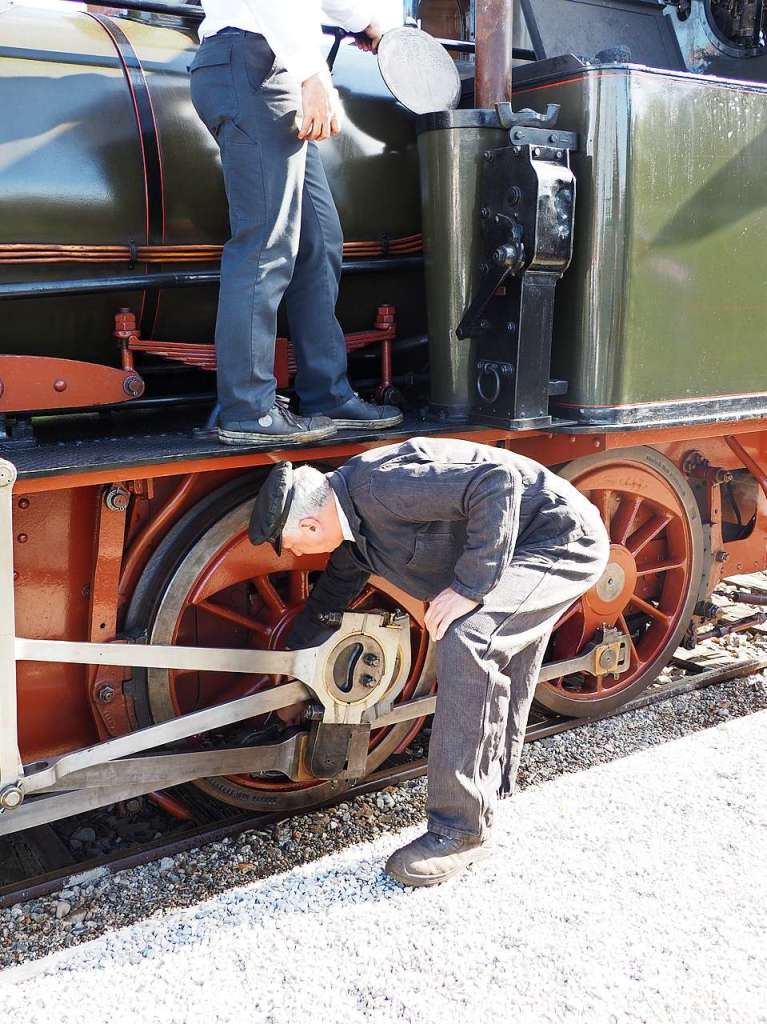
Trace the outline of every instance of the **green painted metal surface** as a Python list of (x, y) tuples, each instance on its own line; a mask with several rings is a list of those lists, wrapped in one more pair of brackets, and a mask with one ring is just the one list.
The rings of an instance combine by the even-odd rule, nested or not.
[[(112, 40), (103, 26), (85, 13), (9, 8), (0, 21), (0, 242), (105, 245), (147, 244), (143, 167), (136, 120), (128, 86)], [(320, 147), (348, 240), (413, 234), (420, 231), (417, 144), (412, 116), (395, 104), (381, 79), (374, 57), (342, 46), (334, 75), (346, 109), (345, 132)], [(154, 244), (224, 243), (228, 235), (227, 211), (217, 147), (194, 112), (189, 95), (188, 66), (198, 45), (194, 33), (127, 19), (115, 19), (142, 62), (155, 114), (162, 158), (165, 236), (148, 239)], [(5, 301), (0, 352), (42, 354), (116, 363), (117, 351), (112, 335), (114, 314), (121, 305), (140, 309), (142, 292)], [(423, 296), (419, 274), (400, 273), (347, 279), (343, 286), (339, 313), (347, 330), (370, 327), (379, 303), (398, 306), (401, 334), (424, 330)], [(153, 333), (160, 340), (212, 341), (217, 289), (207, 288), (162, 291)], [(127, 264), (52, 263), (41, 266), (0, 265), (1, 282), (100, 277), (131, 273)], [(164, 270), (189, 268), (189, 264), (164, 264)], [(132, 271), (142, 275), (147, 269), (140, 263)], [(193, 267), (213, 270), (217, 264), (202, 264)]]
[(482, 152), (504, 145), (505, 134), (501, 130), (460, 127), (424, 131), (419, 136), (424, 233), (431, 377), (431, 400), (436, 409), (453, 419), (467, 416), (473, 394), (475, 374), (474, 344), (470, 339), (458, 340), (455, 332), (471, 299), (480, 276), (479, 267), (481, 262), (479, 221)]
[(614, 67), (576, 73), (563, 82), (518, 91), (514, 105), (539, 107), (547, 101), (561, 104), (560, 126), (580, 132), (581, 147), (573, 162), (578, 184), (574, 262), (559, 287), (556, 307), (553, 374), (571, 381), (566, 403), (581, 407), (599, 407), (767, 392), (767, 300), (764, 243), (767, 231), (767, 91), (762, 87), (707, 78)]

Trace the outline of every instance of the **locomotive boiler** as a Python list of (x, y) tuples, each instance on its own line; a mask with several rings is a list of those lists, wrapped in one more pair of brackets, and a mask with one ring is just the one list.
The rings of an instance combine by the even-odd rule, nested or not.
[[(126, 12), (5, 10), (0, 17), (0, 205), (0, 294), (4, 312), (0, 359), (0, 658), (0, 835), (124, 798), (192, 782), (215, 799), (251, 810), (284, 810), (327, 801), (407, 746), (439, 698), (422, 604), (376, 578), (330, 626), (327, 644), (308, 652), (285, 652), (285, 638), (325, 561), (252, 548), (245, 534), (251, 505), (267, 467), (284, 458), (327, 466), (397, 437), (440, 432), (510, 448), (557, 469), (596, 504), (610, 532), (612, 557), (604, 577), (555, 626), (536, 696), (543, 709), (586, 718), (614, 709), (644, 690), (682, 643), (691, 644), (717, 611), (707, 598), (721, 578), (767, 566), (767, 381), (764, 270), (767, 65), (764, 5), (743, 0), (486, 0), (468, 5), (436, 0), (405, 5), (456, 59), (463, 87), (459, 107), (414, 117), (387, 90), (375, 62), (328, 29), (327, 50), (348, 117), (345, 133), (321, 149), (346, 236), (340, 312), (356, 386), (398, 397), (407, 411), (403, 426), (385, 437), (351, 431), (315, 446), (223, 448), (211, 430), (216, 355), (212, 343), (220, 252), (229, 230), (217, 151), (190, 106), (188, 76), (200, 13), (192, 5), (133, 0)], [(284, 323), (275, 366), (281, 387), (290, 393), (293, 363)], [(379, 667), (361, 683), (361, 657)]]

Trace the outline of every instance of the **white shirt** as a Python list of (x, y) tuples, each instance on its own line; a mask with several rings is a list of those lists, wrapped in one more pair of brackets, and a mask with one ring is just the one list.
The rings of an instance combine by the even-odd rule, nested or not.
[(348, 541), (355, 542), (355, 537), (351, 530), (349, 522), (340, 503), (335, 491), (331, 488), (336, 505), (336, 509), (344, 540)]
[(316, 74), (328, 71), (322, 51), (322, 23), (338, 25), (352, 32), (361, 32), (372, 22), (374, 14), (374, 3), (370, 0), (201, 0), (205, 16), (199, 30), (200, 39), (213, 35), (227, 26), (262, 34), (282, 65), (301, 83)]

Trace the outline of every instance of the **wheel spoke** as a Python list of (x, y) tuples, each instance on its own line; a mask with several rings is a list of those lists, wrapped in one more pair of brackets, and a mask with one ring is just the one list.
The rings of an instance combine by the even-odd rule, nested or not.
[(619, 508), (610, 525), (610, 537), (613, 543), (624, 545), (643, 501), (640, 496), (626, 495), (621, 500)]
[(612, 491), (604, 489), (591, 491), (589, 498), (592, 503), (596, 506), (605, 525), (609, 526), (610, 519), (609, 502)]
[(200, 603), (197, 607), (212, 614), (217, 617), (241, 626), (261, 637), (265, 640), (269, 638), (270, 632), (268, 628), (258, 620), (212, 601), (207, 600)]
[(683, 558), (678, 560), (669, 560), (652, 563), (644, 566), (637, 566), (637, 575), (642, 576), (685, 569), (686, 563)]
[(556, 630), (560, 628), (574, 617), (578, 612), (582, 612), (582, 604), (581, 600), (578, 600), (566, 610), (555, 624), (552, 630)]
[(657, 621), (666, 625), (670, 622), (671, 617), (653, 605), (634, 594), (629, 598), (629, 603), (642, 612)]
[(376, 593), (376, 589), (371, 585), (367, 584), (359, 595), (351, 602), (349, 607), (353, 609), (360, 607)]
[(638, 652), (624, 616), (620, 614), (617, 621), (621, 630), (630, 640), (630, 670), (639, 664), (639, 659)]
[(254, 577), (253, 582), (259, 595), (275, 619), (282, 616), (287, 609), (285, 604), (272, 583), (267, 577), (264, 576)]
[(672, 513), (668, 512), (664, 512), (653, 516), (641, 527), (625, 542), (628, 549), (634, 557), (670, 523), (674, 517)]
[(291, 573), (289, 581), (289, 591), (291, 604), (303, 604), (307, 599), (309, 595), (309, 575), (307, 570), (296, 570)]

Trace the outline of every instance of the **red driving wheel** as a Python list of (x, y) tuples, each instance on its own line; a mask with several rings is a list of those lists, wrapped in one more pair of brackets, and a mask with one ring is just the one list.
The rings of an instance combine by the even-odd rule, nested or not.
[[(297, 559), (287, 553), (279, 559), (269, 545), (253, 548), (246, 533), (252, 497), (223, 514), (202, 532), (190, 530), (198, 539), (189, 546), (179, 565), (167, 573), (150, 617), (149, 638), (152, 643), (260, 649), (281, 649), (317, 575), (322, 571), (328, 556), (310, 556)], [(276, 676), (187, 671), (148, 670), (146, 674), (146, 701), (152, 721), (158, 722), (277, 686)], [(271, 776), (243, 775), (202, 779), (194, 784), (218, 799), (248, 810), (282, 810), (320, 802), (338, 794), (347, 785), (343, 781), (296, 783), (277, 773)], [(423, 626), (424, 605), (373, 577), (353, 603), (355, 609), (403, 607), (411, 616), (411, 671), (397, 702), (432, 692), (434, 685), (427, 632)], [(303, 706), (297, 705), (197, 738), (192, 746), (275, 743), (285, 738), (299, 725)], [(367, 767), (372, 772), (393, 753), (407, 745), (420, 728), (420, 720), (372, 732)]]
[(546, 657), (547, 662), (572, 657), (584, 651), (604, 625), (616, 627), (631, 636), (630, 666), (620, 677), (576, 674), (538, 684), (536, 702), (557, 713), (584, 718), (610, 710), (633, 698), (650, 683), (673, 655), (692, 616), (702, 582), (703, 562), (703, 532), (697, 504), (687, 481), (674, 464), (653, 449), (638, 447), (579, 459), (559, 471), (596, 505), (608, 530), (611, 542), (609, 565), (597, 585), (563, 614), (555, 627)]

